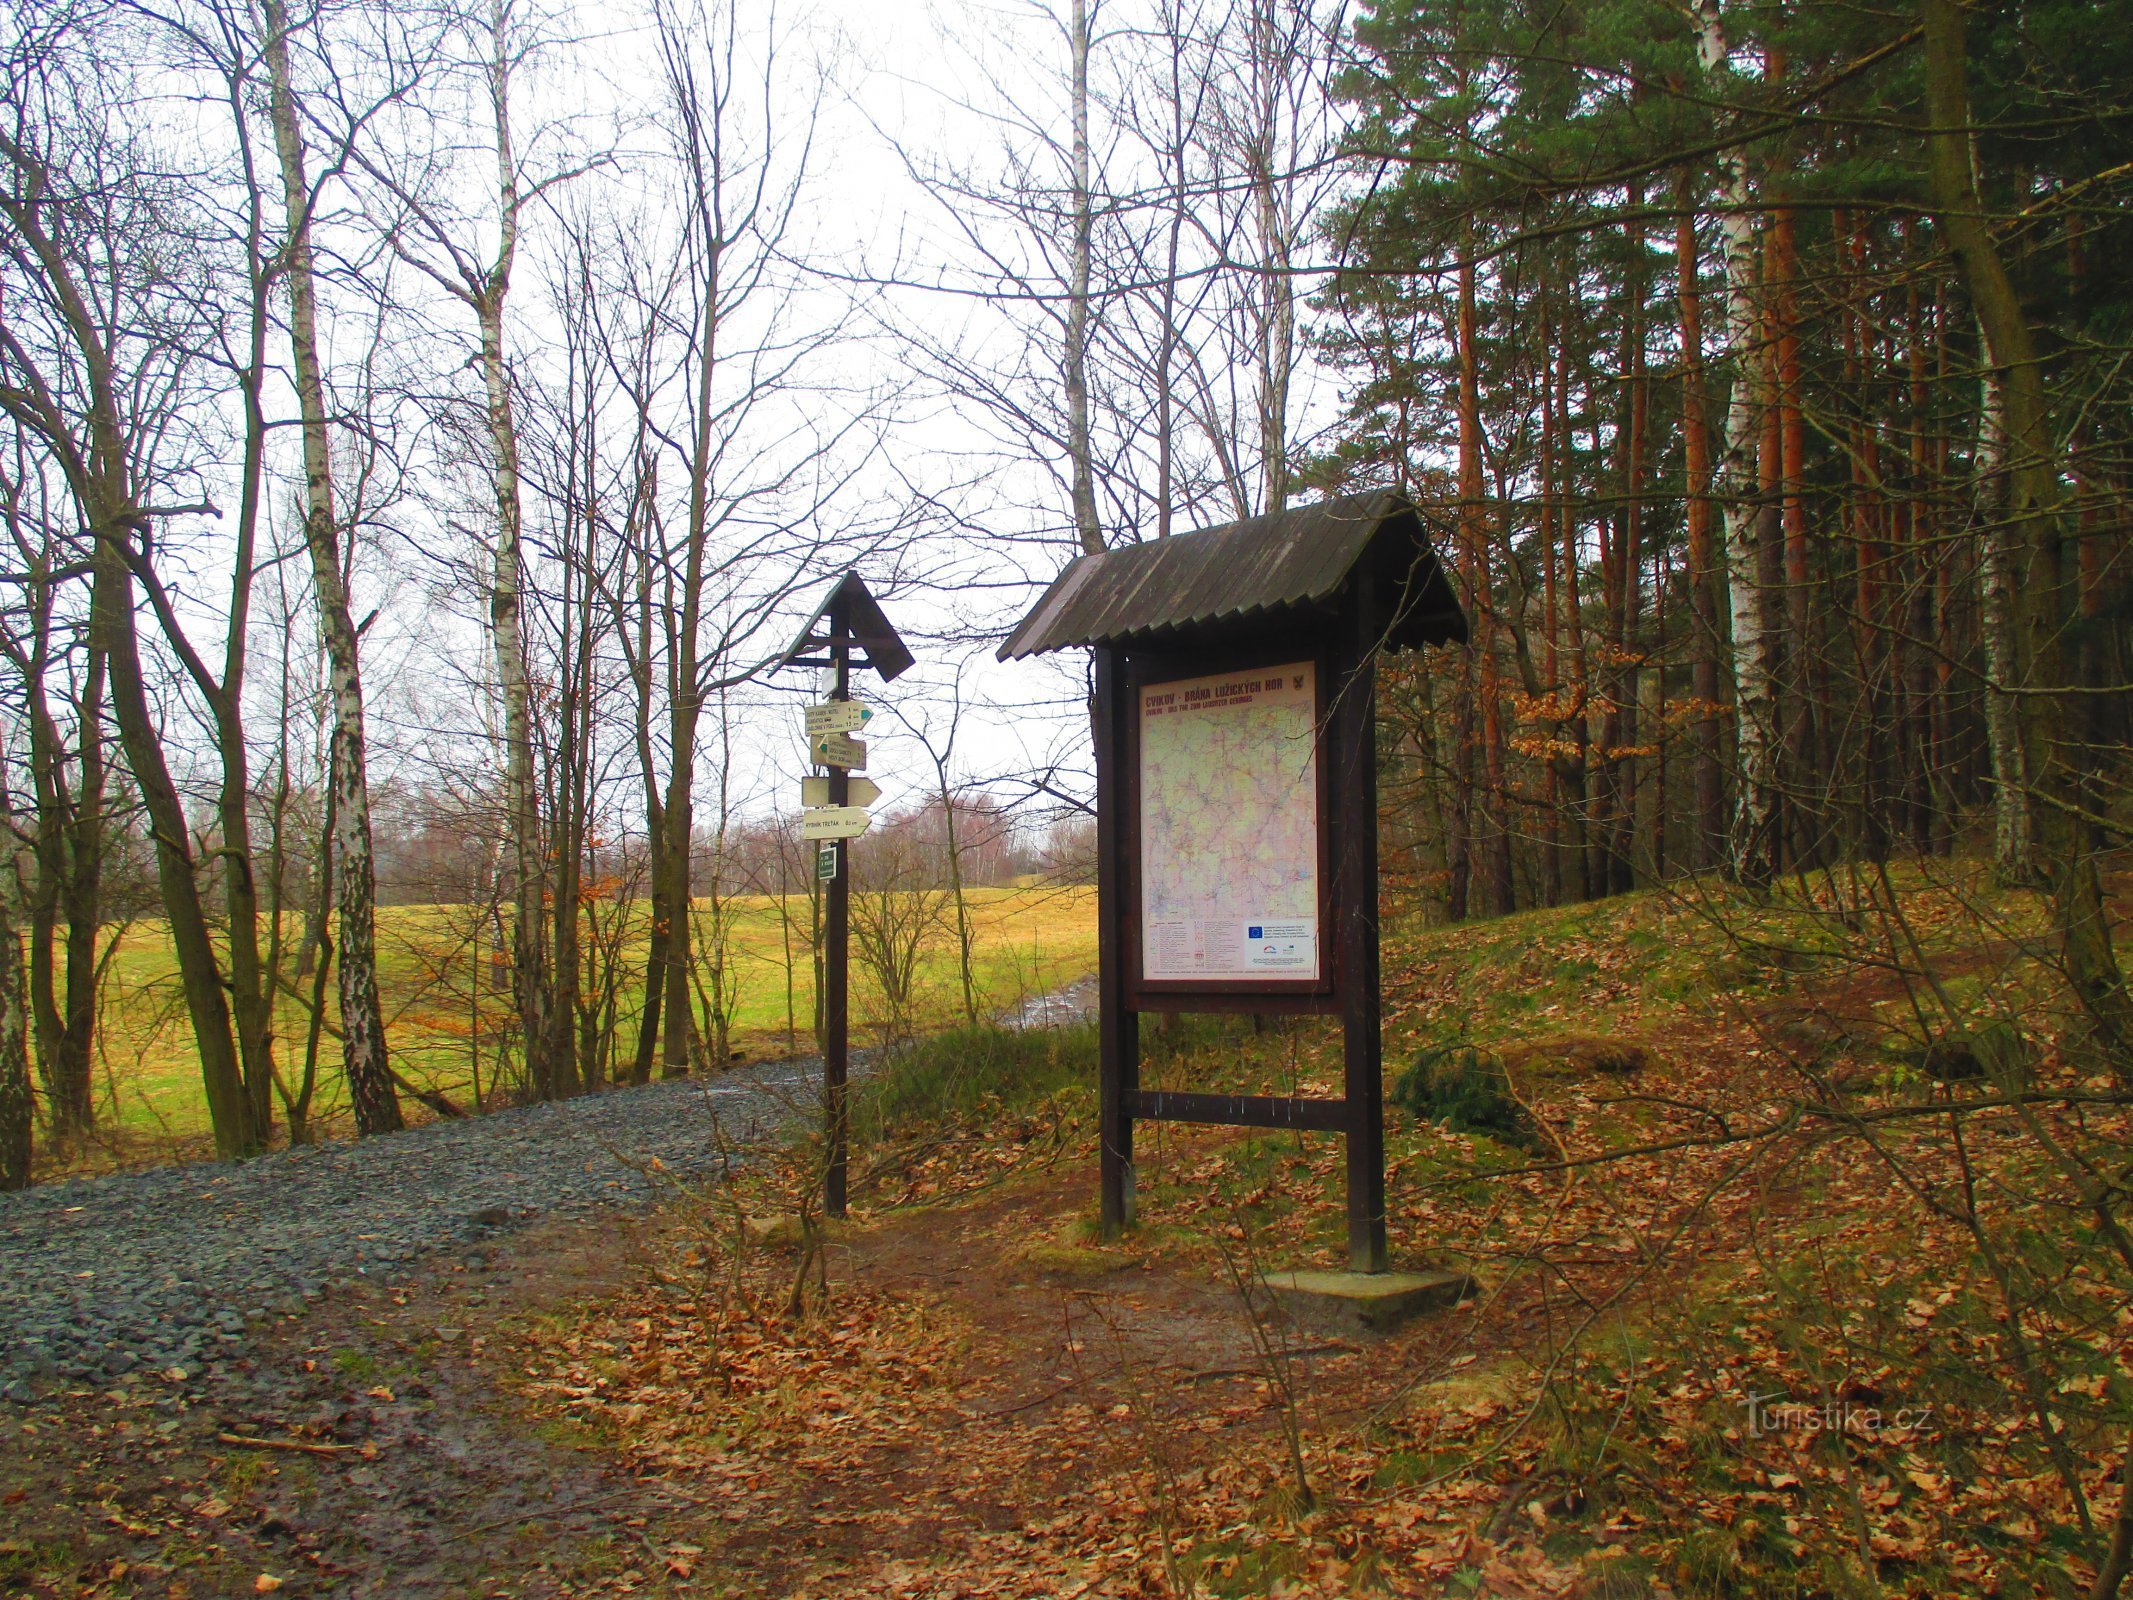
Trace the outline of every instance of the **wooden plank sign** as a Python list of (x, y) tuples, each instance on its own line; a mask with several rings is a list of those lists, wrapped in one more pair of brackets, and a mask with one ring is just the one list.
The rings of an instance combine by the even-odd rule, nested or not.
[(840, 700), (805, 707), (805, 730), (811, 740), (825, 734), (858, 732), (872, 715), (871, 711), (856, 701)]
[(809, 745), (811, 758), (819, 765), (861, 771), (866, 768), (866, 743), (843, 733), (831, 733), (811, 738)]
[[(830, 792), (832, 780), (826, 776), (809, 776), (802, 779), (802, 804), (807, 807), (827, 806), (834, 803)], [(850, 804), (870, 807), (879, 800), (881, 793), (879, 786), (868, 778), (855, 776), (847, 779), (847, 800)]]
[(815, 808), (802, 811), (801, 832), (803, 840), (829, 840), (854, 838), (864, 834), (870, 825), (870, 815), (864, 807), (847, 805)]

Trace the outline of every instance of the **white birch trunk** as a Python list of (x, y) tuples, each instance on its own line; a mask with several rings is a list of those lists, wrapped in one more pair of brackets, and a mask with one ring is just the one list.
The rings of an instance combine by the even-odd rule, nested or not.
[(305, 532), (323, 647), (327, 655), (332, 713), (333, 839), (339, 929), (338, 970), (344, 1068), (359, 1132), (368, 1134), (398, 1129), (404, 1124), (389, 1066), (376, 970), (375, 877), (358, 638), (349, 606), (333, 499), (310, 230), (310, 197), (287, 43), (289, 24), (285, 0), (264, 0), (265, 50), (270, 82), (269, 109), (282, 182), (286, 226), (282, 271), (289, 285), (292, 367), (299, 404), (305, 476)]
[[(1717, 477), (1727, 569), (1737, 713), (1737, 792), (1730, 848), (1731, 869), (1743, 882), (1764, 883), (1774, 872), (1779, 798), (1775, 653), (1783, 641), (1758, 580), (1756, 447), (1759, 425), (1752, 374), (1757, 354), (1757, 243), (1746, 160), (1742, 151), (1731, 147), (1717, 156), (1721, 240), (1726, 291), (1726, 342), (1734, 372)], [(1707, 76), (1717, 80), (1729, 73), (1730, 50), (1717, 0), (1699, 0), (1695, 7), (1700, 62)]]
[(496, 257), (475, 299), (497, 522), (492, 558), (491, 629), (501, 688), (505, 747), (504, 780), (506, 814), (516, 875), (513, 941), (514, 986), (530, 1087), (542, 1099), (557, 1092), (546, 1056), (549, 1039), (544, 927), (546, 867), (535, 783), (530, 698), (522, 619), (523, 572), (521, 491), (514, 411), (504, 347), (504, 317), (518, 237), (520, 204), (509, 116), (508, 0), (491, 0), (492, 57), (489, 73), (497, 161), (499, 238)]
[(2031, 810), (2031, 784), (2022, 743), (2017, 702), (2005, 689), (2019, 677), (2015, 562), (2006, 515), (2005, 477), (2007, 448), (2001, 386), (1996, 371), (1988, 364), (1981, 377), (1979, 436), (1975, 472), (1976, 511), (1982, 531), (1979, 575), (1983, 646), (1989, 680), (1984, 705), (1989, 761), (1995, 796), (1995, 870), (2004, 883), (2029, 886), (2037, 881)]
[(1256, 294), (1258, 403), (1262, 482), (1260, 512), (1273, 515), (1285, 509), (1287, 488), (1286, 425), (1295, 340), (1295, 307), (1291, 269), (1294, 253), (1293, 207), (1283, 178), (1276, 172), (1285, 45), (1275, 17), (1276, 0), (1254, 0), (1251, 24), (1252, 114), (1255, 122), (1248, 148), (1260, 271)]
[(31, 1182), (35, 1107), (29, 1064), (29, 1002), (21, 946), (4, 900), (0, 900), (0, 1193), (28, 1188)]
[(1085, 553), (1100, 553), (1104, 543), (1095, 501), (1087, 370), (1087, 357), (1093, 221), (1090, 176), (1088, 71), (1091, 39), (1088, 0), (1073, 0), (1070, 22), (1071, 90), (1071, 258), (1064, 358), (1073, 512), (1077, 540)]

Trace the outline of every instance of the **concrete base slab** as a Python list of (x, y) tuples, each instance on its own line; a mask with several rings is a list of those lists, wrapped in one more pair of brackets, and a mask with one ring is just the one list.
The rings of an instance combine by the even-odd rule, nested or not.
[(1271, 1273), (1263, 1280), (1279, 1306), (1298, 1322), (1346, 1330), (1387, 1331), (1421, 1313), (1457, 1304), (1473, 1287), (1473, 1280), (1466, 1273), (1443, 1271), (1364, 1273), (1312, 1270)]

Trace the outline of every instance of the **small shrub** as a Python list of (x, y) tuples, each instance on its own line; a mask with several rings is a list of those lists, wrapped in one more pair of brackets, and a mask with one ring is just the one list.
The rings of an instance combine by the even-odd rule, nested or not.
[(2026, 1082), (2035, 1059), (2034, 1047), (2018, 1030), (2005, 1022), (1991, 1021), (1969, 1028), (1953, 1028), (1920, 1045), (1911, 1044), (1894, 1053), (1935, 1082), (1952, 1083), (1989, 1079), (2013, 1087)]
[(1574, 1600), (1650, 1600), (1656, 1593), (1651, 1566), (1648, 1561), (1634, 1555), (1611, 1552), (1596, 1558), (1584, 1569), (1570, 1592)]
[(1061, 1029), (1011, 1029), (994, 1025), (963, 1027), (912, 1041), (885, 1054), (877, 1069), (854, 1090), (854, 1129), (879, 1138), (935, 1122), (965, 1120), (987, 1105), (1002, 1109), (1027, 1108), (1078, 1081), (1094, 1085), (1097, 1062), (1097, 1033), (1092, 1023)]
[(1494, 1054), (1462, 1041), (1424, 1047), (1394, 1085), (1392, 1099), (1419, 1120), (1439, 1124), (1455, 1131), (1482, 1133), (1510, 1145), (1526, 1149), (1541, 1143), (1538, 1126), (1512, 1093), (1509, 1076), (1501, 1060)]
[(1643, 1047), (1632, 1043), (1614, 1041), (1596, 1045), (1589, 1057), (1590, 1071), (1609, 1076), (1630, 1076), (1643, 1072), (1649, 1066), (1649, 1055)]
[(1691, 1530), (1681, 1539), (1676, 1556), (1676, 1576), (1687, 1594), (1718, 1600), (1740, 1594), (1745, 1585), (1740, 1539), (1731, 1531), (1705, 1527)]

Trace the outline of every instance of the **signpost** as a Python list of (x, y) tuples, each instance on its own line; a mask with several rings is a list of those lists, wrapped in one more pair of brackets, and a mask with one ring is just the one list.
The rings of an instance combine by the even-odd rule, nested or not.
[(802, 839), (813, 841), (850, 839), (863, 835), (869, 827), (870, 816), (866, 808), (860, 805), (831, 805), (804, 810), (802, 816)]
[(872, 713), (851, 699), (850, 673), (855, 665), (875, 671), (886, 684), (913, 664), (913, 657), (855, 571), (839, 578), (777, 666), (828, 668), (834, 676), (828, 702), (807, 708), (806, 729), (811, 760), (830, 769), (825, 776), (803, 778), (803, 839), (819, 840), (816, 878), (824, 884), (823, 963), (824, 1106), (826, 1141), (824, 1209), (831, 1218), (846, 1215), (848, 1178), (848, 1064), (849, 840), (865, 833), (869, 821), (866, 806), (879, 796), (878, 786), (850, 774), (866, 765), (866, 745), (850, 733), (863, 726)]
[[(1346, 1135), (1348, 1249), (1353, 1270), (1387, 1286), (1377, 894), (1375, 664), (1381, 651), (1465, 640), (1467, 623), (1411, 502), (1384, 490), (1077, 558), (999, 649), (1003, 661), (1078, 646), (1093, 650), (1098, 846), (1102, 1224), (1113, 1238), (1133, 1219), (1135, 1121), (1162, 1120), (1335, 1131)], [(1342, 1017), (1346, 1081), (1341, 1098), (1259, 1097), (1141, 1088), (1138, 1021), (1142, 1012), (1325, 1013)]]
[(810, 739), (829, 734), (857, 732), (873, 714), (856, 701), (831, 701), (805, 708), (805, 729)]
[(810, 757), (816, 764), (836, 769), (864, 771), (866, 764), (866, 747), (865, 742), (843, 733), (828, 733), (811, 736), (809, 746)]
[[(809, 776), (802, 779), (802, 802), (804, 807), (817, 807), (831, 805), (830, 788), (832, 780), (826, 776)], [(880, 787), (866, 777), (847, 777), (847, 799), (849, 804), (870, 807), (881, 797)]]

